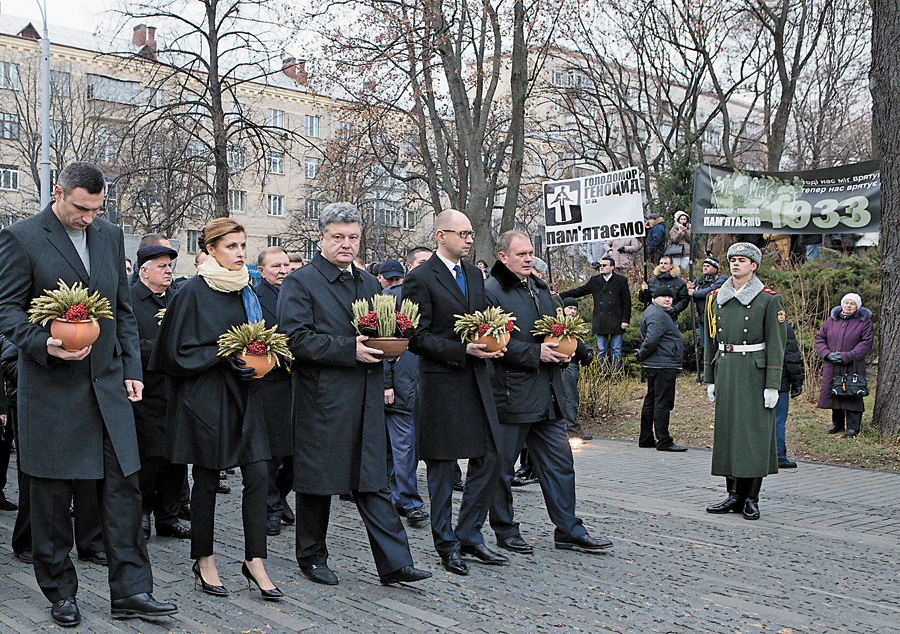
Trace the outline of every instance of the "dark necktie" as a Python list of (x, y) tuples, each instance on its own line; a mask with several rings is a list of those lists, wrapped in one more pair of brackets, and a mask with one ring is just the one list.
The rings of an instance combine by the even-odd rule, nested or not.
[(464, 296), (467, 296), (466, 287), (466, 281), (459, 264), (454, 266), (455, 274), (456, 281), (458, 285)]

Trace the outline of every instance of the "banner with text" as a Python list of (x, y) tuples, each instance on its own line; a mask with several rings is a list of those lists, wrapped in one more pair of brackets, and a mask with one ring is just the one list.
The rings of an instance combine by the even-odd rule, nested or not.
[(801, 172), (758, 172), (701, 164), (696, 166), (693, 193), (692, 228), (695, 233), (730, 233), (735, 234), (758, 233), (804, 234), (825, 233), (866, 233), (880, 231), (880, 169), (877, 160), (833, 168)]
[(546, 182), (543, 186), (543, 196), (545, 216), (545, 237), (547, 246), (576, 245), (604, 240), (645, 236), (645, 227), (643, 215), (640, 176), (638, 168), (627, 168), (622, 170), (561, 181)]

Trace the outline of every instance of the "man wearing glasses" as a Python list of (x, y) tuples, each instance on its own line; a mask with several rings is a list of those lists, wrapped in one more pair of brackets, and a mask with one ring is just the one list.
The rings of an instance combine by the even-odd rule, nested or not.
[[(434, 543), (446, 569), (454, 574), (467, 575), (469, 570), (461, 555), (473, 557), (485, 564), (505, 564), (507, 558), (486, 548), (480, 531), (499, 479), (498, 445), (500, 430), (490, 382), (488, 360), (501, 357), (504, 351), (486, 352), (483, 344), (463, 343), (454, 332), (455, 316), (487, 308), (483, 276), (479, 268), (461, 259), (467, 256), (475, 239), (469, 219), (459, 211), (448, 209), (438, 214), (434, 223), (438, 250), (428, 261), (408, 273), (403, 285), (403, 297), (419, 304), (420, 322), (410, 342), (410, 350), (419, 356), (420, 441), (420, 456), (427, 464), (427, 479), (431, 503), (431, 520)], [(468, 470), (456, 530), (452, 524), (452, 497), (456, 459), (469, 458)]]
[(600, 262), (600, 273), (593, 276), (582, 286), (560, 293), (560, 299), (581, 297), (588, 294), (592, 295), (594, 302), (592, 322), (592, 331), (596, 336), (598, 355), (598, 363), (609, 363), (614, 370), (621, 369), (623, 335), (629, 324), (631, 313), (631, 295), (627, 278), (614, 272), (615, 263), (611, 256), (604, 256)]

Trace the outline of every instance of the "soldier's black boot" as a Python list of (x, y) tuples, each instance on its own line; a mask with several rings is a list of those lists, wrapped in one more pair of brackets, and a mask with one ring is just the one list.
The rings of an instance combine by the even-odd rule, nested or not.
[(758, 520), (760, 517), (759, 506), (758, 508), (759, 494), (763, 478), (752, 478), (744, 479), (747, 481), (746, 498), (743, 507), (743, 517), (748, 520)]
[(706, 510), (708, 513), (721, 514), (726, 513), (731, 511), (735, 512), (739, 512), (743, 509), (744, 503), (743, 498), (738, 495), (737, 487), (738, 480), (733, 477), (726, 477), (726, 488), (728, 492), (728, 496), (724, 501), (707, 507)]

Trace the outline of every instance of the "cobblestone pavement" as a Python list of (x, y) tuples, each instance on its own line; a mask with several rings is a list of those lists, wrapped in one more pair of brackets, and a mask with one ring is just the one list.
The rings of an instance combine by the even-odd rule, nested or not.
[[(597, 556), (553, 549), (553, 535), (537, 484), (514, 493), (524, 538), (536, 547), (534, 556), (510, 555), (510, 565), (495, 568), (471, 563), (469, 577), (458, 577), (442, 570), (427, 528), (408, 530), (416, 564), (435, 573), (433, 578), (417, 584), (389, 587), (380, 586), (361, 522), (352, 503), (334, 500), (329, 540), (330, 564), (341, 580), (336, 588), (313, 584), (300, 575), (293, 556), (294, 530), (290, 526), (269, 540), (268, 574), (289, 598), (279, 603), (266, 603), (244, 587), (240, 571), (242, 552), (237, 476), (228, 478), (234, 492), (219, 497), (216, 556), (222, 581), (233, 594), (221, 600), (192, 589), (188, 543), (154, 536), (149, 542), (158, 599), (177, 601), (179, 615), (159, 622), (110, 620), (104, 568), (76, 561), (82, 585), (78, 595), (83, 617), (79, 632), (217, 633), (336, 632), (731, 632), (900, 632), (900, 475), (802, 462), (798, 469), (765, 478), (761, 499), (762, 519), (751, 523), (735, 513), (717, 517), (704, 512), (705, 505), (725, 497), (723, 481), (709, 475), (710, 451), (695, 448), (683, 454), (661, 453), (621, 441), (595, 440), (576, 449), (579, 513), (593, 535), (612, 538), (616, 548)], [(0, 512), (0, 630), (8, 632), (59, 632), (49, 619), (48, 604), (36, 586), (31, 568), (14, 558), (8, 543), (15, 514)], [(16, 500), (13, 484), (6, 492)], [(495, 542), (487, 529), (488, 546)]]

